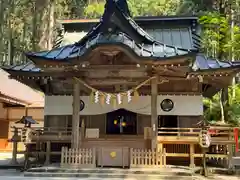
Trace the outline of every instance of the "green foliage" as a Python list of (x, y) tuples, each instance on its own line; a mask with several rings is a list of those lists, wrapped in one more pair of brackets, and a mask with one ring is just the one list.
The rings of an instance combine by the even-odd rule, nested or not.
[[(49, 36), (56, 35), (51, 33), (53, 30), (50, 25), (51, 15), (50, 11), (54, 9), (54, 25), (57, 19), (95, 18), (100, 18), (104, 10), (105, 0), (18, 0), (0, 0), (0, 59), (2, 64), (17, 63), (22, 63), (26, 60), (23, 52), (30, 51), (34, 49), (38, 50), (45, 49), (49, 42)], [(220, 52), (222, 53), (221, 58), (230, 60), (233, 52), (235, 59), (240, 59), (240, 27), (236, 24), (233, 29), (234, 33), (233, 39), (231, 36), (230, 17), (230, 12), (227, 6), (230, 2), (234, 11), (236, 20), (240, 20), (239, 16), (240, 12), (240, 0), (189, 0), (127, 0), (132, 16), (151, 16), (174, 15), (200, 15), (199, 22), (203, 25), (202, 38), (202, 51), (209, 56), (218, 57)], [(239, 85), (235, 87), (236, 93), (236, 99), (231, 98), (232, 88), (229, 88), (230, 106), (228, 108), (229, 123), (235, 124), (239, 124), (240, 112), (240, 88)], [(207, 108), (204, 115), (207, 120), (212, 121), (218, 121), (221, 119), (220, 104), (220, 95), (218, 94), (211, 100), (205, 98), (204, 103)], [(221, 13), (224, 8), (225, 16)]]
[[(179, 4), (180, 2), (180, 0), (141, 0), (141, 2), (140, 4), (138, 0), (128, 0), (127, 2), (129, 6), (132, 16), (152, 16), (171, 15), (175, 15)], [(104, 6), (105, 2), (93, 2), (95, 3), (88, 4), (84, 11), (84, 13), (85, 17), (90, 18), (99, 18), (102, 14), (104, 10)]]
[(101, 17), (101, 16), (103, 13), (104, 12), (104, 8), (105, 2), (101, 2), (99, 3), (95, 2), (95, 3), (88, 4), (84, 10), (84, 15), (85, 17), (89, 17), (94, 18)]
[[(229, 122), (226, 122), (233, 125), (240, 125), (240, 85), (235, 85), (237, 86), (231, 87), (229, 89), (229, 107), (227, 107), (228, 109), (227, 108), (229, 118)], [(221, 121), (221, 117), (220, 98), (220, 93), (218, 93), (211, 99), (204, 99), (204, 107), (205, 105), (204, 118), (209, 122), (214, 123), (220, 121)], [(235, 98), (232, 97), (232, 93), (234, 87), (236, 94)]]

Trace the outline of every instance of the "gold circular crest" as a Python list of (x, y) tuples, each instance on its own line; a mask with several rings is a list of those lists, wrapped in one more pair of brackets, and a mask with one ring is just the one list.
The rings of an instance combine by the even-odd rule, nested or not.
[(110, 155), (113, 159), (114, 158), (116, 157), (116, 152), (111, 152)]

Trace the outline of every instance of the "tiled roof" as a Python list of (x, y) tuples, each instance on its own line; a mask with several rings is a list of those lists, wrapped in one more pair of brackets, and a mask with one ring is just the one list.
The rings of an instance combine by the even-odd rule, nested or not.
[(236, 67), (240, 67), (240, 63), (239, 61), (233, 62), (235, 63), (228, 61), (220, 61), (216, 59), (212, 58), (210, 58), (202, 54), (198, 54), (196, 57), (196, 59), (192, 67), (192, 70), (195, 71), (213, 70), (217, 69), (232, 68)]
[(136, 56), (158, 59), (164, 58), (164, 59), (181, 55), (188, 55), (189, 53), (196, 52), (196, 48), (190, 49), (186, 49), (170, 45), (157, 41), (147, 34), (141, 27), (137, 25), (135, 21), (130, 17), (128, 8), (125, 0), (107, 0), (105, 7), (105, 11), (101, 19), (81, 40), (74, 44), (68, 45), (48, 51), (39, 52), (35, 53), (27, 53), (27, 55), (31, 60), (35, 61), (35, 58), (40, 58), (50, 60), (55, 60), (64, 61), (72, 59), (70, 58), (83, 57), (94, 48), (100, 45), (105, 45), (114, 44), (122, 46), (135, 53)]
[[(6, 98), (7, 97), (9, 97), (11, 99), (15, 99), (16, 104), (18, 104), (18, 102), (31, 106), (43, 107), (44, 105), (44, 96), (38, 92), (27, 86), (13, 79), (9, 79), (9, 74), (3, 70), (1, 68), (0, 71), (0, 83), (1, 81), (0, 90), (0, 97), (2, 96)], [(16, 66), (15, 68), (19, 69), (19, 65), (18, 67)]]
[(29, 124), (27, 123), (34, 124), (40, 124), (31, 117), (33, 116), (24, 116), (21, 118), (22, 119), (14, 123), (19, 124)]
[[(208, 70), (216, 70), (228, 68), (240, 68), (240, 61), (231, 62), (229, 61), (220, 61), (216, 59), (210, 58), (202, 54), (198, 54), (197, 53), (196, 58), (192, 66), (192, 72), (196, 72)], [(25, 65), (12, 66), (8, 67), (4, 67), (5, 70), (9, 71), (13, 71), (30, 72), (41, 72), (42, 70), (34, 65), (34, 63), (30, 62)]]

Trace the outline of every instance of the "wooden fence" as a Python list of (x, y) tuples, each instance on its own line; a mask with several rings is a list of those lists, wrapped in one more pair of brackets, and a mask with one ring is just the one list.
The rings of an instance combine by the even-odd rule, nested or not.
[(90, 149), (85, 148), (75, 149), (69, 149), (66, 147), (62, 147), (61, 156), (61, 167), (66, 168), (70, 168), (68, 167), (75, 168), (92, 168), (96, 167), (96, 152), (94, 148)]
[(150, 150), (144, 149), (130, 149), (130, 167), (136, 168), (143, 167), (152, 167), (150, 168), (157, 167), (165, 167), (166, 165), (166, 150), (164, 149), (163, 148), (163, 152), (158, 151), (149, 149)]

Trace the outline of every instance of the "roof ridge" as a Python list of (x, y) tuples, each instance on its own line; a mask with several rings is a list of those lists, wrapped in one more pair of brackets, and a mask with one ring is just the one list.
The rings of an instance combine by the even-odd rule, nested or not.
[[(152, 44), (156, 44), (164, 46), (171, 48), (176, 48), (183, 51), (190, 52), (195, 52), (198, 50), (194, 49), (188, 49), (171, 45), (163, 43), (159, 41), (154, 40), (152, 36), (151, 36), (142, 28), (138, 25), (130, 15), (125, 13), (119, 6), (117, 3), (117, 2), (122, 1), (126, 2), (126, 0), (107, 0), (106, 4), (105, 5), (105, 9), (103, 14), (98, 23), (85, 35), (82, 39), (75, 43), (75, 45), (79, 45), (83, 43), (84, 44), (86, 40), (92, 37), (93, 39), (93, 36), (90, 37), (88, 36), (95, 32), (93, 31), (98, 31), (98, 30), (102, 24), (103, 23), (107, 23), (103, 21), (107, 19), (109, 20), (110, 16), (109, 18), (108, 16), (104, 18), (104, 16), (108, 15), (115, 12), (111, 9), (113, 12), (109, 13), (109, 11), (107, 11), (110, 5), (115, 5), (116, 7), (121, 13), (128, 22), (141, 37), (144, 38)], [(138, 31), (138, 30), (142, 31), (142, 34), (139, 32)], [(135, 25), (136, 27), (132, 26)], [(108, 4), (111, 3), (113, 4)], [(100, 33), (99, 31), (98, 33)]]
[(180, 55), (191, 56), (198, 51), (193, 47), (185, 48), (164, 43), (156, 40), (151, 36), (134, 21), (126, 9), (128, 9), (126, 0), (107, 0), (105, 5), (105, 9), (100, 21), (93, 26), (90, 31), (78, 41), (73, 44), (60, 47), (49, 51), (45, 51), (37, 53), (30, 53), (26, 54), (28, 58), (32, 60), (37, 57), (41, 57), (45, 59), (52, 60), (58, 59), (59, 60), (67, 60), (82, 56), (85, 57), (84, 54), (90, 52), (90, 48), (96, 47), (101, 44), (111, 44), (113, 43), (120, 46), (125, 46), (131, 49), (137, 55), (141, 57), (145, 57), (157, 59), (166, 58), (172, 57)]

